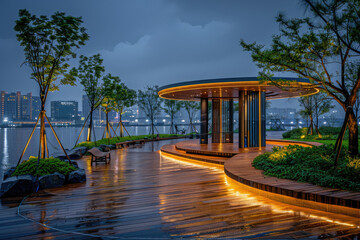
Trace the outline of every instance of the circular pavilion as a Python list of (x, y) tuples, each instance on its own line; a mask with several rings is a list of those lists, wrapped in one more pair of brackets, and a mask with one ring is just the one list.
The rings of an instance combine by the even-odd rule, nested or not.
[[(212, 116), (212, 120), (211, 139), (212, 143), (233, 143), (234, 139), (233, 135), (234, 131), (233, 120), (233, 104), (234, 100), (238, 100), (239, 104), (239, 148), (257, 147), (261, 147), (265, 146), (266, 114), (266, 108), (265, 99), (278, 99), (305, 96), (315, 94), (320, 91), (312, 85), (308, 79), (292, 78), (273, 78), (272, 84), (260, 81), (257, 77), (241, 77), (239, 78), (229, 78), (211, 79), (182, 82), (168, 85), (161, 87), (158, 93), (160, 97), (173, 100), (200, 101), (201, 116), (200, 127), (200, 144), (208, 144), (208, 135), (209, 111), (208, 113), (209, 100), (211, 100)], [(277, 82), (280, 84), (273, 84)]]

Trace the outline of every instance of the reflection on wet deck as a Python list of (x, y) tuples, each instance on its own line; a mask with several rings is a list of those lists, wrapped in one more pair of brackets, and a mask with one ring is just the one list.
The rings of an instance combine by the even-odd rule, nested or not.
[[(57, 231), (32, 224), (32, 229), (28, 223), (19, 217), (14, 217), (13, 224), (7, 224), (7, 230), (3, 227), (0, 232), (0, 238), (5, 236), (6, 231), (14, 238), (19, 236), (31, 238), (54, 237), (64, 238), (73, 236), (70, 232), (76, 232), (89, 235), (76, 236), (76, 238), (87, 238), (92, 235), (119, 237), (150, 237), (167, 238), (171, 236), (177, 237), (232, 238), (316, 238), (353, 237), (359, 234), (358, 223), (359, 219), (324, 213), (281, 204), (251, 194), (243, 190), (239, 186), (227, 179), (222, 169), (178, 160), (170, 157), (161, 156), (159, 152), (149, 152), (153, 149), (157, 150), (158, 146), (152, 148), (150, 143), (146, 143), (143, 149), (139, 148), (113, 151), (111, 165), (99, 164), (91, 168), (89, 159), (79, 161), (79, 165), (83, 166), (88, 172), (88, 180), (86, 184), (73, 185), (62, 189), (53, 189), (26, 200), (21, 208), (21, 213), (34, 220), (68, 232)], [(23, 226), (28, 235), (17, 232), (17, 228)], [(0, 222), (5, 222), (4, 218), (0, 216)], [(162, 145), (171, 142), (161, 142)], [(15, 225), (18, 220), (19, 226)]]

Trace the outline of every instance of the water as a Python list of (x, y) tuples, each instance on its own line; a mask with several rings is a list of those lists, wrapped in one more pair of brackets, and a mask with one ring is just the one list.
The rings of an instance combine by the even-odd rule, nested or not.
[[(16, 165), (31, 133), (32, 128), (0, 128), (0, 182), (1, 182), (4, 170)], [(69, 149), (73, 148), (81, 130), (81, 127), (55, 127), (55, 131), (64, 147)], [(31, 156), (37, 156), (39, 148), (39, 135), (40, 129), (36, 128), (34, 134), (24, 155), (23, 159), (27, 159)], [(49, 154), (51, 155), (56, 152), (62, 152), (61, 148), (57, 142), (50, 128), (46, 128), (46, 132), (48, 141)], [(126, 128), (131, 136), (149, 134), (150, 126), (128, 126)], [(276, 132), (267, 131), (267, 138), (271, 139), (282, 138), (282, 131)], [(103, 137), (104, 127), (95, 127), (95, 134), (97, 140)], [(156, 126), (160, 134), (165, 134), (169, 133), (169, 126)], [(87, 129), (84, 130), (78, 142), (82, 142), (86, 140)]]
[[(16, 165), (31, 133), (32, 128), (0, 128), (0, 176), (2, 180), (3, 171), (11, 167)], [(69, 149), (73, 148), (81, 130), (81, 127), (54, 127), (55, 131), (64, 147)], [(23, 159), (27, 159), (31, 156), (37, 156), (39, 148), (39, 136), (40, 130), (38, 127), (35, 131), (23, 158)], [(46, 132), (48, 141), (49, 154), (51, 155), (55, 152), (61, 152), (62, 150), (50, 128), (46, 128)], [(128, 126), (126, 128), (131, 136), (149, 134), (150, 126)], [(97, 140), (103, 137), (104, 127), (95, 127), (95, 134)], [(160, 134), (165, 134), (169, 133), (169, 126), (156, 126)], [(78, 142), (82, 142), (86, 140), (87, 129), (84, 130)]]

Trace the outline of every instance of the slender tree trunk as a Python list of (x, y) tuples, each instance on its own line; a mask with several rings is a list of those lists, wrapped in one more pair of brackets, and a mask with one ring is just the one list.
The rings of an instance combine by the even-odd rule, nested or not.
[(310, 120), (310, 124), (307, 132), (307, 135), (309, 135), (309, 131), (311, 136), (313, 135), (313, 128), (314, 122), (313, 124), (313, 119), (312, 115), (309, 116)]
[(153, 137), (155, 132), (154, 131), (154, 119), (152, 116), (151, 121), (151, 134)]
[(191, 134), (193, 132), (193, 128), (192, 119), (193, 118), (189, 117), (190, 131)]
[(41, 158), (45, 158), (45, 136), (45, 104), (43, 101), (41, 106), (40, 123), (40, 147), (41, 151), (40, 156)]
[(316, 114), (316, 128), (318, 128), (319, 124), (319, 118), (317, 112)]
[(358, 154), (358, 126), (356, 117), (354, 113), (354, 111), (351, 111), (349, 115), (348, 127), (349, 131), (349, 152), (351, 156), (357, 156)]
[(335, 144), (334, 151), (336, 153), (334, 161), (334, 164), (335, 168), (336, 168), (338, 164), (338, 160), (339, 158), (342, 145), (343, 138), (345, 134), (346, 129), (349, 121), (349, 116), (350, 110), (348, 109), (347, 108), (344, 121), (342, 127)]
[(316, 124), (314, 123), (313, 125), (315, 126), (315, 130), (319, 137), (323, 137), (322, 136), (319, 130), (319, 121), (317, 116), (316, 120)]
[(120, 129), (120, 137), (123, 137), (124, 135), (123, 130), (124, 132), (122, 121), (121, 111), (119, 115)]
[(170, 134), (174, 134), (174, 130), (173, 127), (174, 129), (173, 122), (173, 116), (171, 116), (171, 123), (170, 130)]
[(108, 111), (106, 111), (106, 138), (109, 138), (110, 136), (110, 131), (108, 117)]
[(93, 123), (93, 111), (94, 111), (93, 107), (91, 107), (90, 114), (89, 125), (88, 129), (87, 142), (91, 142), (92, 135)]

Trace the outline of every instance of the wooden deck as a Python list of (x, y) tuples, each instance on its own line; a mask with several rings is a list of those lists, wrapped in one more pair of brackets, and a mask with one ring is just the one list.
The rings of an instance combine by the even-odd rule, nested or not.
[[(130, 148), (112, 151), (112, 161), (109, 165), (101, 164), (91, 167), (89, 156), (77, 162), (87, 171), (87, 183), (70, 185), (64, 188), (48, 189), (26, 199), (20, 209), (20, 213), (34, 222), (22, 218), (16, 215), (18, 202), (14, 199), (3, 201), (0, 209), (0, 239), (86, 239), (129, 238), (146, 239), (150, 238), (167, 239), (171, 237), (212, 238), (253, 238), (257, 239), (280, 238), (351, 238), (360, 234), (359, 219), (292, 206), (272, 201), (247, 191), (233, 183), (227, 178), (222, 169), (191, 163), (160, 155), (158, 151), (163, 144), (175, 144), (175, 141), (146, 143), (136, 148)], [(42, 223), (47, 226), (42, 226), (36, 223)]]
[[(291, 144), (296, 144), (304, 146), (315, 145), (319, 146), (322, 143), (301, 142), (282, 140), (267, 140), (267, 146), (263, 148), (237, 149), (237, 144), (199, 144), (197, 140), (189, 140), (181, 142), (175, 144), (175, 149), (171, 149), (171, 146), (164, 146), (164, 151), (175, 155), (200, 161), (216, 163), (224, 165), (224, 171), (226, 175), (240, 183), (251, 187), (249, 190), (257, 189), (262, 191), (253, 191), (257, 194), (261, 194), (269, 198), (279, 201), (299, 206), (337, 213), (344, 214), (355, 217), (360, 218), (360, 193), (336, 189), (331, 189), (286, 179), (280, 179), (273, 177), (265, 176), (262, 170), (255, 169), (251, 164), (254, 158), (266, 151), (270, 151), (274, 145), (279, 145), (283, 146)], [(217, 152), (227, 156), (233, 156), (222, 161), (217, 162), (211, 159), (218, 154)]]

